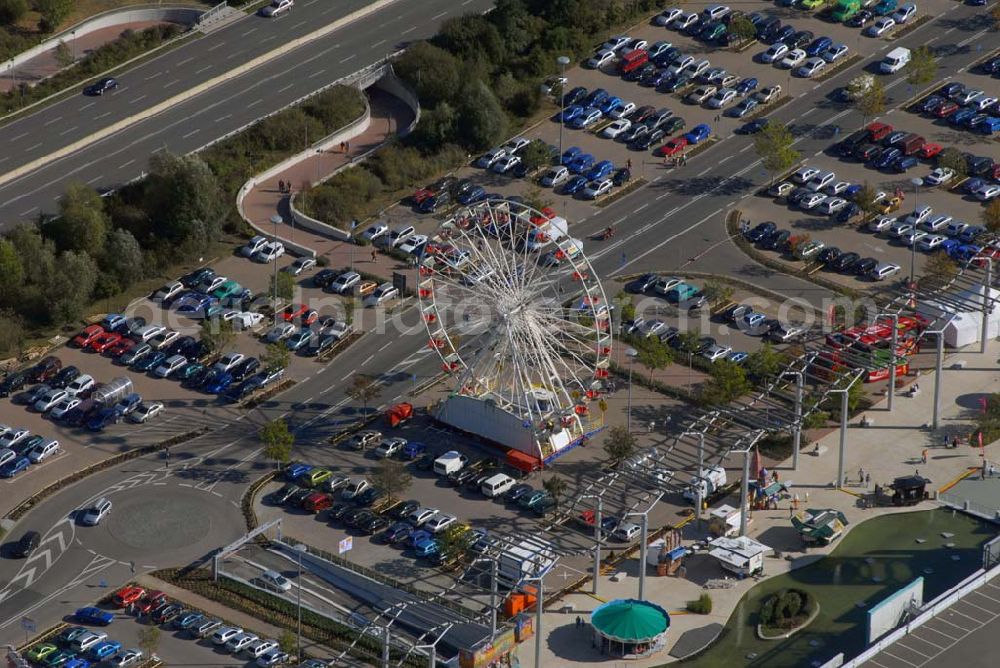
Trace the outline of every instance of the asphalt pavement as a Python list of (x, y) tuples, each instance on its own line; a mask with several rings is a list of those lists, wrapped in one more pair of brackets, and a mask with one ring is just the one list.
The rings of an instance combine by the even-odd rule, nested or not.
[[(411, 41), (432, 36), (445, 18), (488, 8), (490, 0), (398, 0), (391, 5), (192, 98), (0, 186), (0, 231), (57, 209), (57, 199), (70, 181), (82, 182), (104, 192), (139, 176), (147, 169), (148, 156), (161, 149), (186, 154), (283, 107), (297, 99), (376, 62)], [(0, 146), (0, 173), (6, 173), (127, 118), (279, 47), (282, 43), (303, 36), (367, 4), (372, 0), (350, 0), (331, 3), (316, 1), (298, 4), (291, 13), (275, 21), (251, 15), (118, 75), (120, 89), (102, 97), (74, 96), (5, 126)]]

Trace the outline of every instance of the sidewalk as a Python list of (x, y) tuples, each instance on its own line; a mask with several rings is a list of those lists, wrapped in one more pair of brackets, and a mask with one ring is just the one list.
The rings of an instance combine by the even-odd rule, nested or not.
[(406, 265), (379, 252), (375, 261), (371, 260), (371, 249), (322, 236), (306, 230), (294, 228), (288, 204), (289, 195), (278, 192), (278, 180), (291, 183), (294, 191), (301, 191), (303, 183), (315, 184), (335, 170), (349, 163), (352, 156), (362, 155), (383, 143), (399, 129), (407, 127), (413, 119), (412, 112), (400, 99), (371, 87), (367, 92), (371, 108), (371, 122), (368, 129), (351, 140), (349, 154), (341, 153), (337, 148), (314, 155), (267, 180), (257, 184), (244, 199), (244, 211), (247, 218), (269, 230), (271, 226), (270, 219), (276, 212), (283, 217), (284, 224), (279, 226), (278, 235), (315, 249), (318, 255), (327, 257), (332, 268), (354, 265), (360, 270), (388, 278), (394, 270), (405, 269)]
[[(990, 341), (985, 356), (974, 352), (954, 353), (945, 360), (941, 393), (941, 428), (934, 432), (921, 428), (931, 420), (933, 397), (933, 371), (918, 379), (923, 390), (913, 398), (897, 393), (893, 414), (885, 411), (885, 398), (864, 414), (874, 425), (865, 429), (858, 426), (861, 415), (852, 420), (848, 433), (844, 468), (849, 481), (847, 491), (832, 489), (838, 467), (839, 431), (834, 430), (817, 441), (821, 453), (813, 455), (814, 445), (804, 446), (798, 471), (789, 471), (790, 461), (783, 462), (781, 477), (800, 498), (800, 507), (836, 508), (844, 512), (851, 528), (876, 515), (932, 509), (937, 504), (928, 501), (914, 508), (861, 509), (853, 493), (867, 491), (858, 481), (859, 467), (871, 475), (872, 485), (889, 483), (895, 477), (917, 472), (932, 480), (931, 491), (940, 489), (982, 463), (978, 447), (970, 447), (967, 440), (957, 449), (944, 450), (945, 437), (968, 432), (980, 397), (1000, 390), (1000, 376), (994, 362), (1000, 355), (1000, 342)], [(666, 653), (684, 632), (713, 624), (725, 625), (740, 598), (756, 583), (752, 580), (736, 581), (734, 588), (705, 590), (696, 582), (723, 577), (722, 570), (700, 559), (688, 571), (688, 579), (657, 577), (647, 571), (646, 597), (671, 612), (671, 626), (664, 651), (646, 660), (628, 662), (636, 666), (653, 666), (676, 661)], [(635, 558), (618, 568), (627, 574), (619, 583), (602, 576), (599, 581), (599, 600), (584, 592), (568, 596), (543, 615), (542, 665), (606, 666), (610, 660), (591, 647), (591, 627), (575, 628), (576, 615), (584, 617), (605, 600), (637, 597), (637, 564)], [(777, 511), (752, 511), (748, 533), (792, 559), (769, 558), (765, 563), (765, 573), (771, 577), (805, 565), (837, 546), (805, 548), (789, 522), (789, 504), (785, 501)], [(706, 591), (713, 597), (713, 613), (707, 616), (684, 613), (684, 604)], [(535, 667), (533, 639), (518, 648), (522, 667)], [(696, 537), (694, 525), (685, 528), (685, 545)], [(949, 368), (958, 361), (966, 361), (966, 369)], [(574, 610), (564, 613), (554, 610), (570, 604)], [(929, 451), (926, 465), (920, 460), (923, 450)], [(987, 447), (987, 458), (1000, 458)], [(648, 445), (645, 435), (639, 438), (641, 446)], [(737, 467), (743, 462), (731, 461), (726, 466)], [(738, 498), (725, 501), (738, 506)]]
[[(168, 23), (164, 21), (140, 21), (123, 23), (103, 28), (79, 37), (64, 40), (76, 60), (80, 60), (94, 49), (117, 39), (125, 30), (139, 31), (158, 25)], [(57, 73), (61, 68), (56, 59), (55, 47), (31, 59), (13, 70), (13, 76), (6, 76), (0, 79), (0, 92), (7, 92), (22, 83), (34, 84)]]

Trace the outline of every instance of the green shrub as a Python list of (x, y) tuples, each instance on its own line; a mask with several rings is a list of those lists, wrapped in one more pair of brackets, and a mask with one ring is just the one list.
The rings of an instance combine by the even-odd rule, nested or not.
[(713, 605), (711, 596), (707, 593), (702, 593), (697, 600), (688, 601), (685, 608), (691, 613), (706, 615), (711, 613)]

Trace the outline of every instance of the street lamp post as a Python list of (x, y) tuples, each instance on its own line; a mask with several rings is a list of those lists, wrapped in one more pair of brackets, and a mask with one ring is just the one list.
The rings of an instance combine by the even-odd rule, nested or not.
[[(565, 101), (566, 83), (564, 83), (565, 78), (565, 69), (571, 60), (565, 56), (558, 56), (557, 61), (560, 67), (560, 78), (559, 82), (560, 88), (560, 110), (565, 108)], [(560, 115), (559, 130), (559, 150), (560, 160), (563, 153), (563, 123)]]
[(699, 530), (701, 528), (702, 512), (704, 504), (703, 494), (704, 456), (704, 432), (699, 432), (687, 431), (680, 434), (678, 438), (682, 438), (686, 436), (693, 436), (697, 437), (699, 441), (698, 454), (698, 468), (695, 483), (696, 525)]
[(802, 417), (802, 403), (804, 388), (804, 375), (802, 371), (787, 371), (782, 374), (784, 376), (794, 376), (796, 379), (796, 388), (794, 409), (795, 419), (793, 430), (793, 454), (792, 469), (797, 470), (798, 459), (801, 445)]
[(297, 592), (297, 638), (296, 643), (297, 659), (301, 661), (302, 653), (301, 633), (302, 631), (302, 604), (301, 600), (302, 586), (302, 555), (307, 549), (306, 545), (300, 543), (293, 546), (297, 552), (298, 559)]
[[(638, 600), (643, 601), (644, 597), (645, 582), (647, 566), (646, 564), (648, 536), (648, 515), (662, 497), (662, 492), (650, 503), (648, 508), (644, 511), (634, 511), (625, 514), (625, 517), (634, 516), (641, 516), (641, 523), (639, 561), (639, 577)], [(540, 665), (536, 658), (536, 666)]]
[[(277, 324), (278, 313), (277, 312), (277, 288), (278, 264), (276, 260), (273, 263), (274, 267), (273, 272), (272, 296), (274, 315), (274, 320), (273, 324)], [(278, 225), (284, 222), (281, 215), (277, 214), (271, 215), (270, 222), (274, 225), (273, 241), (276, 245), (278, 242)]]
[(427, 650), (428, 656), (428, 668), (436, 668), (436, 645), (452, 627), (454, 623), (448, 623), (443, 630), (433, 642), (425, 645), (418, 645), (413, 648), (416, 649), (423, 649)]
[(890, 369), (889, 382), (887, 400), (887, 411), (891, 413), (893, 409), (894, 398), (896, 386), (896, 352), (898, 344), (898, 330), (899, 314), (881, 314), (878, 318), (892, 318), (892, 327), (890, 359), (891, 364)]
[[(915, 280), (915, 257), (916, 239), (914, 234), (913, 243), (911, 243), (910, 283), (912, 287)], [(910, 181), (914, 188), (914, 212), (916, 212), (918, 207), (919, 188), (923, 182), (921, 178), (915, 177)], [(916, 232), (916, 227), (914, 224), (914, 233)]]
[(638, 356), (638, 351), (633, 348), (629, 348), (624, 352), (629, 359), (629, 366), (627, 400), (627, 432), (631, 435), (631, 426), (632, 390), (632, 368), (634, 359)]
[(592, 589), (592, 593), (595, 597), (598, 593), (598, 583), (600, 571), (601, 557), (600, 551), (601, 543), (602, 522), (603, 500), (601, 496), (593, 494), (580, 497), (581, 501), (588, 498), (597, 500), (596, 513), (594, 517), (594, 539), (595, 543), (594, 550), (594, 559)]

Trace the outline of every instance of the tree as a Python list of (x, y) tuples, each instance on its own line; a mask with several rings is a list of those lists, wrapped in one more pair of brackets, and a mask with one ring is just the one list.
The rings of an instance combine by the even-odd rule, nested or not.
[(872, 85), (875, 79), (873, 75), (869, 74), (863, 74), (854, 78), (847, 84), (846, 88), (849, 98), (853, 103), (861, 97), (865, 95)]
[(367, 407), (370, 400), (378, 397), (381, 393), (381, 387), (373, 376), (361, 374), (356, 374), (353, 379), (352, 384), (345, 393), (353, 400), (362, 402), (364, 413), (367, 414)]
[(560, 500), (566, 489), (567, 483), (564, 479), (557, 475), (554, 475), (543, 482), (543, 489), (554, 499), (556, 508), (559, 509)]
[(863, 213), (863, 221), (866, 225), (870, 221), (872, 216), (879, 212), (877, 195), (877, 191), (869, 182), (865, 181), (860, 189), (855, 193), (854, 200)]
[(96, 284), (98, 271), (94, 261), (85, 253), (71, 251), (61, 253), (40, 286), (43, 300), (41, 307), (45, 309), (45, 323), (50, 324), (65, 324), (79, 320), (88, 304)]
[(713, 364), (710, 378), (702, 386), (700, 400), (707, 405), (719, 405), (727, 403), (749, 391), (751, 386), (746, 376), (746, 372), (743, 367), (726, 360), (722, 360)]
[(279, 271), (272, 279), (272, 290), (276, 295), (279, 300), (289, 301), (294, 298), (296, 284), (293, 276), (289, 272)]
[(372, 483), (387, 494), (390, 503), (404, 493), (412, 485), (412, 477), (403, 463), (392, 459), (381, 459), (377, 465), (371, 476)]
[(905, 72), (909, 83), (915, 85), (921, 85), (932, 81), (937, 77), (938, 63), (932, 50), (926, 46), (920, 46), (912, 51), (910, 60), (905, 67)]
[(39, 13), (40, 17), (38, 23), (39, 30), (44, 33), (51, 33), (69, 16), (73, 9), (74, 4), (73, 0), (33, 0), (34, 9)]
[(0, 310), (0, 357), (5, 353), (9, 356), (19, 355), (25, 338), (23, 322), (21, 316), (9, 309)]
[(55, 60), (60, 67), (64, 68), (73, 64), (74, 60), (74, 55), (71, 49), (64, 41), (60, 41), (57, 45), (54, 51)]
[(142, 278), (145, 264), (142, 249), (132, 233), (124, 229), (115, 229), (107, 235), (104, 248), (101, 254), (99, 263), (103, 272), (113, 278), (119, 291), (125, 290)]
[(262, 365), (267, 369), (271, 370), (286, 369), (290, 362), (291, 352), (287, 346), (279, 342), (269, 344), (265, 347), (265, 351), (261, 356)]
[(733, 288), (729, 285), (716, 280), (707, 280), (704, 285), (703, 292), (706, 299), (711, 306), (716, 306), (730, 301), (734, 292)]
[(1000, 27), (1000, 5), (994, 4), (990, 11), (990, 15), (993, 20), (994, 27)]
[(734, 44), (734, 48), (741, 48), (751, 41), (757, 38), (757, 30), (755, 25), (744, 15), (739, 15), (730, 22), (729, 31), (739, 40)]
[(144, 182), (143, 205), (161, 239), (170, 244), (179, 252), (202, 248), (209, 242), (217, 239), (221, 232), (221, 223), (225, 218), (228, 199), (222, 191), (215, 175), (205, 162), (196, 154), (181, 156), (161, 150), (150, 157), (150, 174)]
[(540, 140), (533, 140), (521, 151), (520, 155), (522, 162), (530, 172), (552, 163), (552, 157), (548, 145), (544, 142)]
[(458, 140), (467, 149), (477, 151), (489, 148), (507, 132), (507, 119), (495, 95), (482, 81), (476, 80), (467, 86), (457, 106), (457, 116), (462, 120), (457, 128)]
[(943, 250), (939, 250), (928, 257), (923, 266), (924, 273), (924, 277), (936, 280), (947, 280), (956, 276), (959, 270), (958, 264)]
[(15, 24), (24, 17), (29, 8), (27, 0), (0, 0), (0, 25), (9, 26)]
[(9, 305), (13, 304), (25, 278), (25, 273), (21, 258), (16, 247), (10, 240), (0, 238), (0, 304)]
[(537, 210), (541, 210), (552, 205), (552, 201), (547, 197), (539, 187), (532, 184), (525, 189), (523, 196), (527, 205)]
[(785, 360), (785, 356), (781, 353), (775, 350), (770, 343), (766, 342), (761, 348), (749, 354), (745, 365), (748, 375), (757, 379), (765, 379), (775, 376), (781, 369)]
[(787, 126), (779, 123), (772, 123), (754, 137), (754, 143), (755, 149), (762, 162), (762, 166), (771, 174), (772, 183), (777, 175), (784, 172), (794, 165), (801, 157), (798, 151), (793, 148), (794, 137)]
[(104, 201), (96, 191), (81, 183), (71, 183), (67, 187), (62, 198), (59, 202), (59, 215), (44, 225), (43, 234), (55, 242), (57, 250), (69, 250), (86, 252), (92, 258), (98, 258), (103, 251), (110, 224), (110, 220), (104, 208)]
[(965, 176), (967, 173), (967, 162), (965, 156), (957, 149), (949, 147), (945, 149), (938, 155), (936, 163), (938, 167), (947, 168), (953, 170), (957, 176)]
[(636, 448), (636, 443), (635, 439), (624, 426), (614, 426), (608, 432), (603, 445), (603, 450), (611, 457), (612, 466), (616, 467), (620, 465), (633, 454)]
[(868, 124), (868, 119), (878, 115), (885, 111), (887, 98), (885, 88), (879, 79), (873, 79), (868, 89), (864, 94), (857, 97), (854, 101), (855, 108), (862, 114), (863, 119), (862, 126)]
[(1000, 231), (1000, 199), (994, 198), (982, 211), (981, 216), (983, 223), (988, 230), (995, 233)]
[(460, 72), (461, 63), (449, 52), (424, 40), (409, 46), (404, 53), (393, 64), (394, 71), (416, 92), (422, 107), (433, 109), (443, 102), (455, 99), (461, 87), (462, 79)]
[(679, 341), (677, 349), (682, 352), (687, 353), (693, 353), (697, 351), (701, 344), (698, 332), (691, 330), (686, 330), (678, 334)]
[(137, 643), (140, 649), (142, 649), (147, 658), (151, 658), (156, 652), (158, 648), (161, 636), (161, 632), (158, 626), (153, 625), (142, 627), (137, 634)]
[(297, 651), (297, 639), (295, 634), (289, 629), (283, 629), (279, 635), (277, 640), (282, 651), (292, 656), (296, 655)]
[(219, 317), (207, 318), (202, 321), (199, 336), (200, 340), (205, 346), (210, 355), (220, 354), (236, 340), (236, 334), (232, 322)]
[(265, 424), (258, 434), (264, 446), (263, 454), (265, 458), (281, 465), (287, 464), (290, 460), (295, 439), (294, 434), (289, 430), (288, 425), (284, 418), (277, 418)]
[(673, 361), (673, 355), (671, 349), (657, 339), (646, 339), (650, 344), (639, 346), (636, 361), (651, 370), (663, 369)]

